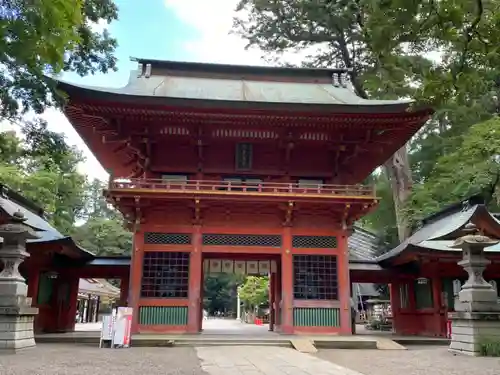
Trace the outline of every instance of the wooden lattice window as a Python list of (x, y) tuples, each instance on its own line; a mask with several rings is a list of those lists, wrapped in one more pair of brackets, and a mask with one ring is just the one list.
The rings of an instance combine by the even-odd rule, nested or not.
[(293, 255), (294, 285), (294, 298), (304, 300), (337, 300), (338, 298), (337, 260), (336, 256), (330, 255)]
[(333, 236), (313, 236), (301, 235), (297, 235), (292, 237), (292, 244), (293, 248), (337, 248), (337, 237)]
[(144, 237), (144, 244), (152, 244), (173, 245), (191, 245), (191, 234), (173, 233), (148, 232), (147, 232), (145, 232)]
[(244, 246), (269, 247), (281, 247), (281, 235), (247, 235), (225, 234), (204, 234), (202, 238), (203, 245), (210, 246)]
[(143, 269), (141, 291), (141, 296), (147, 298), (187, 298), (189, 287), (189, 252), (145, 252), (143, 262)]

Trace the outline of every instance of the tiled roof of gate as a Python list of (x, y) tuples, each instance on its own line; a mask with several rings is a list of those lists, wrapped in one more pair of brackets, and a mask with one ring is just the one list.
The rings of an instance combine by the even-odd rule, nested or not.
[(344, 69), (320, 69), (277, 67), (247, 66), (170, 61), (132, 58), (138, 62), (138, 69), (132, 71), (128, 83), (123, 88), (107, 88), (76, 84), (58, 80), (62, 89), (69, 92), (79, 91), (83, 95), (90, 95), (97, 97), (105, 95), (118, 100), (134, 99), (163, 99), (164, 105), (177, 100), (222, 102), (233, 103), (258, 103), (325, 106), (332, 112), (339, 106), (351, 113), (371, 111), (393, 113), (405, 113), (412, 101), (408, 100), (368, 100), (357, 96), (349, 82), (350, 72)]

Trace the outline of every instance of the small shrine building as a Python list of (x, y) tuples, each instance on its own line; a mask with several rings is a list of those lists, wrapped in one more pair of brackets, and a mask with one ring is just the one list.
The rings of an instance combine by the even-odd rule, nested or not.
[[(91, 294), (88, 290), (79, 288), (80, 279), (89, 278), (105, 278), (121, 280), (120, 300), (125, 304), (128, 288), (128, 282), (130, 257), (98, 257), (84, 249), (74, 242), (72, 238), (62, 234), (47, 222), (43, 209), (7, 186), (0, 184), (0, 225), (9, 222), (16, 213), (21, 213), (25, 220), (25, 224), (35, 230), (40, 238), (28, 240), (26, 247), (29, 256), (19, 267), (20, 273), (25, 279), (28, 286), (28, 295), (32, 300), (32, 306), (40, 309), (34, 320), (34, 329), (36, 333), (46, 333), (65, 332), (74, 330), (80, 290)], [(3, 240), (0, 236), (0, 254)], [(98, 310), (96, 304), (93, 309)]]
[[(463, 268), (457, 264), (462, 258), (462, 250), (450, 247), (456, 239), (464, 235), (465, 226), (469, 223), (473, 224), (485, 235), (494, 239), (500, 239), (500, 222), (496, 216), (488, 211), (481, 196), (475, 196), (453, 205), (424, 219), (420, 228), (397, 247), (375, 259), (377, 269), (367, 271), (368, 280), (374, 280), (374, 276), (390, 284), (391, 303), (393, 318), (393, 330), (399, 334), (448, 337), (449, 333), (447, 327), (448, 313), (454, 311), (455, 300), (468, 277)], [(485, 252), (490, 263), (486, 268), (484, 275), (485, 280), (491, 283), (499, 296), (500, 274), (500, 244), (485, 248)], [(363, 276), (359, 274), (357, 280), (362, 280)], [(356, 275), (351, 274), (351, 278), (356, 279)]]

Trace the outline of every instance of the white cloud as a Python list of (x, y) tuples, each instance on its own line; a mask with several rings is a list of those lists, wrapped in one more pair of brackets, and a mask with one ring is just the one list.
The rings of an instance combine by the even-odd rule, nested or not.
[(196, 29), (201, 37), (200, 39), (186, 41), (185, 46), (186, 51), (193, 55), (198, 61), (205, 62), (237, 64), (250, 64), (262, 65), (266, 63), (261, 58), (262, 53), (257, 50), (253, 50), (245, 51), (245, 41), (235, 35), (229, 35), (232, 25), (232, 20), (235, 14), (235, 10), (238, 0), (217, 0), (213, 1), (201, 0), (165, 0), (165, 6), (169, 9), (174, 12), (176, 16), (186, 24)]
[[(196, 60), (201, 62), (235, 64), (254, 65), (270, 65), (262, 57), (264, 53), (256, 48), (245, 50), (246, 41), (238, 35), (230, 34), (233, 24), (233, 19), (236, 14), (235, 10), (239, 0), (164, 0), (165, 6), (176, 14), (176, 16), (186, 24), (196, 29), (201, 37), (199, 39), (186, 41), (184, 47)], [(284, 60), (293, 63), (300, 63), (306, 53), (291, 53), (283, 56)]]
[(93, 22), (90, 22), (89, 25), (92, 30), (93, 31), (100, 34), (106, 29), (109, 27), (109, 23), (104, 19), (100, 19), (97, 23)]

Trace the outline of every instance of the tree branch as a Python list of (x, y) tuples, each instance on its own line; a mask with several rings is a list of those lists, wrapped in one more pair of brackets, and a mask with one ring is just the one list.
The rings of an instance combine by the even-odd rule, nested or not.
[(475, 33), (475, 30), (482, 18), (484, 11), (482, 0), (476, 0), (476, 15), (474, 19), (470, 25), (464, 30), (465, 43), (460, 57), (458, 70), (456, 70), (452, 73), (453, 79), (453, 84), (456, 90), (458, 90), (457, 83), (458, 75), (464, 70), (465, 66), (466, 59), (469, 51), (469, 46), (472, 40)]

